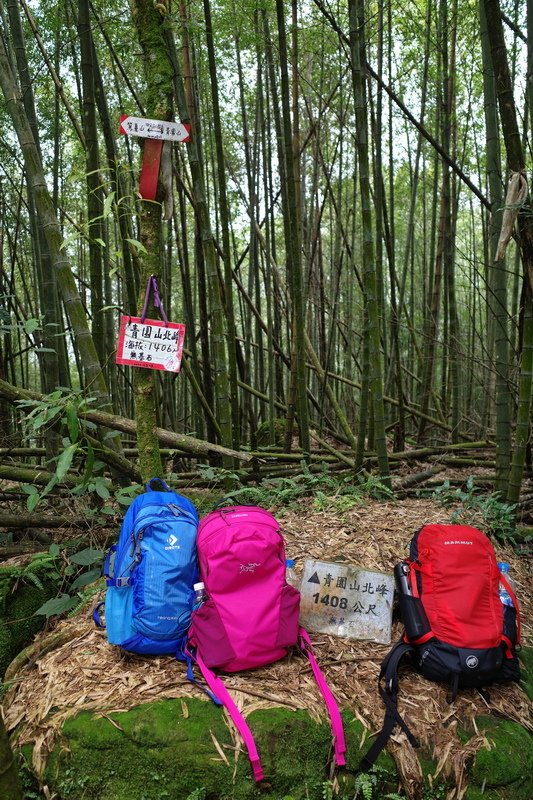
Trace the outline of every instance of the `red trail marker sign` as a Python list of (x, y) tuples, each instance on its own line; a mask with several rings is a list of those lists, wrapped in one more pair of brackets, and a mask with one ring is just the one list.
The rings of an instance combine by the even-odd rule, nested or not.
[(187, 124), (136, 117), (122, 114), (120, 118), (119, 133), (146, 139), (143, 154), (143, 160), (140, 177), (139, 190), (142, 199), (155, 200), (156, 197), (163, 141), (185, 142), (189, 140), (191, 127)]

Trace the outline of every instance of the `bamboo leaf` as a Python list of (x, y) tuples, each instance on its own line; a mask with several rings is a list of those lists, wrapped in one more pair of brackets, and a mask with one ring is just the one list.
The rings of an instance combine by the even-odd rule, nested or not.
[(27, 499), (26, 506), (29, 513), (33, 512), (41, 498), (38, 492), (36, 490), (35, 493), (29, 495)]
[(74, 456), (77, 451), (79, 446), (78, 443), (74, 443), (67, 447), (59, 458), (55, 473), (56, 482), (60, 481), (64, 478), (70, 467)]
[(108, 217), (111, 211), (113, 203), (115, 196), (115, 192), (111, 191), (107, 196), (104, 202), (102, 216), (104, 219)]
[(67, 425), (69, 432), (70, 439), (73, 443), (77, 441), (79, 433), (79, 425), (76, 407), (72, 403), (68, 403), (66, 411), (67, 421)]

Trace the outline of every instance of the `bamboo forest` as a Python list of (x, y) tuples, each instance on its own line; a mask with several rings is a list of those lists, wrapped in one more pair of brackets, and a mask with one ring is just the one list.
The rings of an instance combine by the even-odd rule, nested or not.
[[(0, 0), (0, 677), (0, 800), (160, 800), (346, 800), (408, 797), (414, 800), (525, 800), (533, 794), (531, 610), (533, 329), (533, 213), (530, 189), (533, 131), (533, 0), (128, 0)], [(254, 784), (231, 709), (224, 718), (185, 678), (170, 649), (136, 649), (111, 638), (110, 588), (136, 588), (132, 565), (115, 583), (105, 554), (154, 482), (177, 496), (175, 514), (201, 518), (220, 506), (257, 509), (278, 519), (301, 595), (300, 622), (311, 630), (317, 657), (342, 711), (348, 744), (347, 767), (336, 773), (330, 733), (316, 686), (312, 646), (301, 638), (298, 658), (240, 673), (226, 682), (257, 737), (272, 783)], [(377, 683), (384, 647), (401, 634), (402, 606), (392, 605), (394, 564), (425, 524), (475, 526), (511, 571), (513, 632), (498, 600), (498, 649), (517, 670), (497, 680), (488, 700), (456, 678), (452, 723), (444, 684), (429, 685), (413, 671), (400, 689), (424, 755), (418, 755), (405, 724), (394, 717), (399, 727), (372, 769), (357, 766), (383, 722)], [(390, 590), (388, 638), (350, 632), (340, 609), (374, 617), (376, 605), (333, 594), (309, 594), (331, 616), (324, 629), (306, 617), (307, 583), (320, 585), (321, 563), (332, 565), (339, 591), (351, 581), (334, 569), (369, 569), (393, 582), (358, 582), (383, 598)], [(97, 766), (104, 749), (129, 762), (130, 781), (122, 784), (111, 761)], [(132, 563), (147, 562), (150, 543), (132, 530)], [(498, 781), (487, 764), (493, 752), (503, 753), (510, 774)], [(90, 611), (106, 595), (108, 631), (94, 627)], [(122, 750), (125, 739), (140, 743), (145, 730), (152, 754)], [(180, 719), (177, 731), (154, 713), (161, 703)], [(184, 547), (181, 533), (164, 533), (165, 551)], [(522, 608), (522, 684), (514, 646), (520, 645), (519, 600)], [(251, 549), (239, 566), (246, 572), (260, 566)], [(170, 774), (178, 740), (185, 749)], [(341, 763), (338, 726), (333, 750)], [(451, 544), (465, 544), (463, 526)]]

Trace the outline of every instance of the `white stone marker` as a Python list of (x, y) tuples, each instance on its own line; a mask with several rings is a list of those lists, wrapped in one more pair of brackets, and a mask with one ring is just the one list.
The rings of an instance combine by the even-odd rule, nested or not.
[(394, 596), (394, 579), (392, 574), (372, 571), (344, 562), (329, 562), (307, 559), (304, 565), (304, 572), (300, 588), (301, 594), (300, 623), (310, 631), (332, 634), (344, 638), (372, 641), (378, 643), (389, 644), (391, 640), (392, 607)]

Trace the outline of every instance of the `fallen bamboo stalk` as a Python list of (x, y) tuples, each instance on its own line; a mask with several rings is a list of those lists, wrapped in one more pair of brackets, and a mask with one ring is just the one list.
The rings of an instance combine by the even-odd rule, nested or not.
[(445, 469), (442, 467), (435, 467), (421, 472), (409, 475), (405, 477), (393, 479), (392, 488), (395, 492), (407, 489), (425, 482), (432, 478), (432, 477)]
[(0, 512), (0, 528), (51, 528), (76, 527), (85, 528), (90, 525), (86, 517), (82, 519), (56, 515), (52, 516), (43, 516), (43, 514), (6, 513)]
[[(160, 442), (168, 447), (177, 447), (196, 454), (208, 457), (219, 456), (228, 456), (240, 461), (251, 461), (252, 457), (249, 453), (230, 449), (214, 443), (206, 442), (184, 434), (175, 433), (161, 428), (156, 428), (156, 435)], [(93, 410), (82, 411), (78, 409), (78, 418), (91, 421), (98, 425), (115, 430), (135, 435), (137, 431), (137, 423), (131, 419), (101, 411)], [(21, 399), (32, 399), (43, 400), (43, 395), (37, 392), (21, 389), (0, 379), (0, 396), (14, 404)]]

